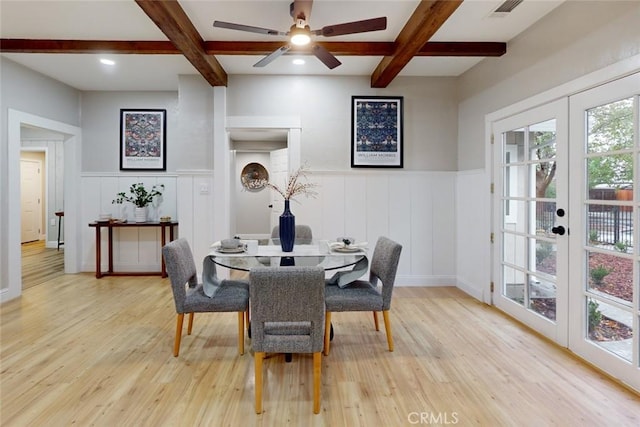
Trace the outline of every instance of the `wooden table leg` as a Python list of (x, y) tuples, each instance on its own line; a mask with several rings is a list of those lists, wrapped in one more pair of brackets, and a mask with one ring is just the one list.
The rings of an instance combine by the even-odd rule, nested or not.
[(109, 273), (113, 273), (113, 248), (112, 244), (113, 240), (113, 227), (109, 226), (108, 229), (108, 271)]
[[(161, 277), (163, 278), (167, 277), (166, 268), (163, 255), (162, 254), (162, 248), (165, 246), (166, 242), (166, 225), (162, 223), (161, 228), (161, 253), (160, 251), (161, 257)], [(171, 239), (172, 241), (173, 239), (173, 229), (170, 225)]]
[(102, 277), (101, 270), (101, 228), (98, 224), (95, 228), (96, 228), (96, 271), (95, 275), (98, 279)]

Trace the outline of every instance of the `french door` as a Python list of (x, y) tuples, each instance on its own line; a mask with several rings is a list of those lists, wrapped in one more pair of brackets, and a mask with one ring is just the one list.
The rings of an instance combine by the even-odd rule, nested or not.
[(640, 341), (637, 334), (640, 316), (640, 248), (635, 242), (639, 240), (640, 184), (640, 72), (493, 123), (493, 159), (494, 183), (493, 214), (494, 246), (492, 275), (494, 283), (493, 302), (497, 307), (634, 388), (640, 391)]
[(639, 316), (639, 264), (638, 227), (640, 175), (639, 112), (640, 72), (570, 97), (571, 171), (571, 219), (570, 306), (572, 319), (569, 324), (569, 348), (577, 354), (640, 391), (638, 322)]
[(494, 285), (493, 302), (498, 307), (561, 345), (566, 345), (567, 340), (568, 266), (568, 242), (567, 223), (568, 219), (567, 140), (567, 100), (565, 99), (502, 120), (493, 124), (494, 168), (494, 248)]

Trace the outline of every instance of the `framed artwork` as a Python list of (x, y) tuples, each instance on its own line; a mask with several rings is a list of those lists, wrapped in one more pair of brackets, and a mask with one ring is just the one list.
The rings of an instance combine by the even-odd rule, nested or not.
[(403, 108), (403, 97), (378, 97), (352, 96), (352, 126), (351, 149), (351, 167), (386, 167), (403, 168), (403, 130), (402, 126)]
[(120, 109), (120, 170), (140, 171), (145, 170), (166, 171), (166, 109)]

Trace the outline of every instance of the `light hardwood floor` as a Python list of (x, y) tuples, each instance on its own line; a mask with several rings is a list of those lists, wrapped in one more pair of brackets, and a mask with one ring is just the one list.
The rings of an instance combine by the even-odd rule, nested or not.
[(253, 361), (248, 338), (245, 356), (237, 355), (235, 314), (196, 314), (193, 335), (183, 337), (179, 358), (172, 357), (175, 311), (168, 280), (155, 277), (108, 277), (98, 280), (89, 273), (61, 276), (26, 290), (20, 298), (1, 305), (0, 425), (5, 426), (386, 426), (436, 425), (483, 426), (640, 426), (640, 398), (551, 343), (492, 308), (453, 288), (396, 288), (391, 313), (396, 351), (388, 353), (384, 331), (375, 332), (371, 313), (334, 313), (335, 336), (329, 356), (322, 361), (321, 414), (312, 414), (312, 357), (295, 355), (291, 364), (278, 354), (266, 360), (262, 415), (255, 415)]
[(23, 289), (27, 289), (45, 282), (64, 274), (64, 251), (63, 247), (59, 250), (55, 248), (46, 248), (44, 240), (21, 244), (22, 270), (22, 279)]

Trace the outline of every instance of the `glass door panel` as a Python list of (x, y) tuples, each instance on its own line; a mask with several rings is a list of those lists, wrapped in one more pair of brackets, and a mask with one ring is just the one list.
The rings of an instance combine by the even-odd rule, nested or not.
[(589, 238), (584, 252), (586, 260), (585, 305), (587, 312), (587, 340), (628, 361), (632, 360), (633, 317), (632, 313), (633, 293), (633, 237), (634, 231), (633, 210), (633, 172), (634, 136), (633, 97), (589, 108), (585, 112), (587, 126), (585, 162), (588, 193), (585, 208)]
[(640, 147), (638, 140), (639, 116), (640, 74), (635, 74), (581, 93), (571, 97), (571, 170), (570, 181), (572, 190), (570, 205), (572, 210), (570, 247), (572, 255), (570, 267), (570, 306), (578, 308), (569, 321), (569, 348), (585, 359), (635, 388), (640, 390), (639, 340), (634, 331), (638, 329), (639, 313), (639, 250), (634, 243), (638, 238), (638, 202), (637, 191), (640, 181), (638, 170)]
[[(566, 172), (559, 165), (559, 159), (566, 151), (566, 132), (559, 138), (557, 117), (563, 116), (566, 124), (566, 101), (558, 101), (548, 108), (532, 110), (494, 124), (494, 139), (497, 151), (496, 161), (500, 170), (497, 174), (500, 178), (495, 184), (501, 199), (496, 202), (496, 212), (500, 212), (499, 237), (496, 257), (501, 265), (495, 270), (502, 273), (499, 279), (499, 295), (493, 295), (496, 305), (545, 335), (560, 342), (566, 342), (566, 333), (559, 332), (557, 320), (566, 318), (566, 314), (558, 316), (559, 282), (561, 287), (561, 307), (566, 301), (566, 284), (557, 278), (566, 275), (566, 264), (558, 260), (566, 257), (566, 239), (564, 229), (566, 225)], [(563, 142), (564, 151), (559, 149), (559, 141)], [(559, 238), (565, 242), (559, 245)]]

